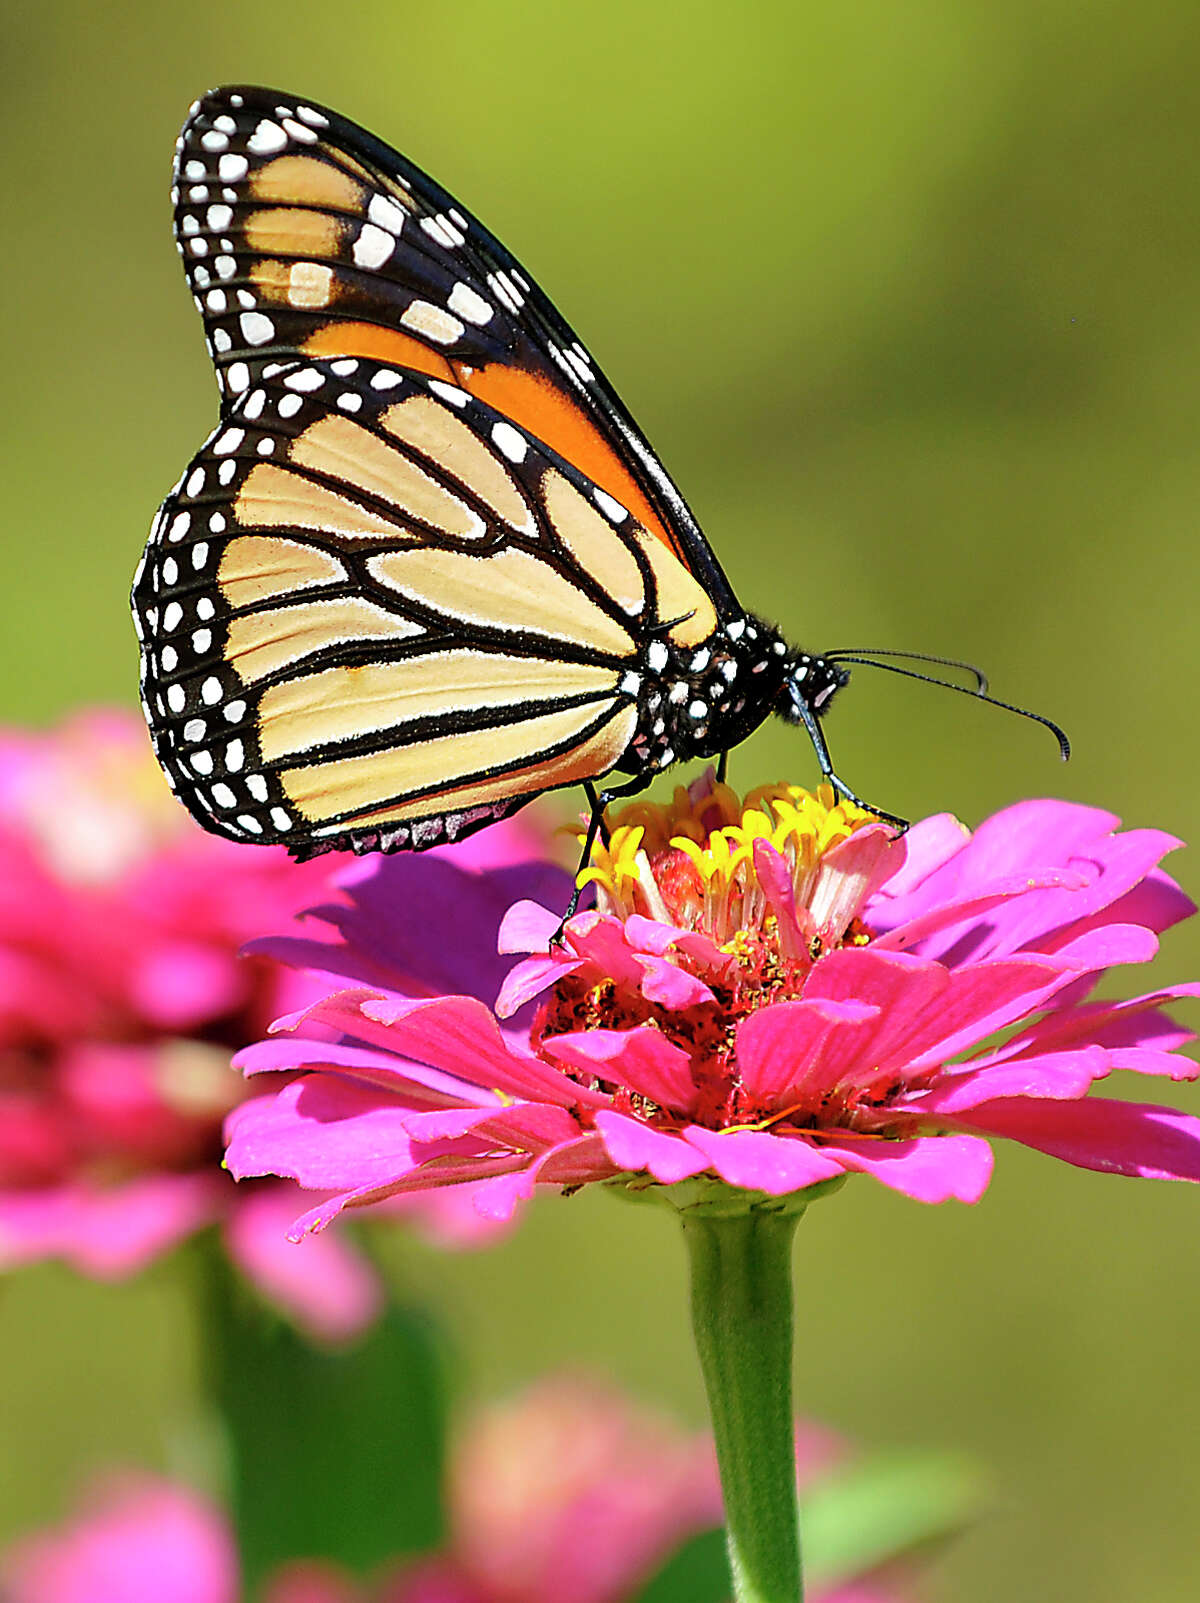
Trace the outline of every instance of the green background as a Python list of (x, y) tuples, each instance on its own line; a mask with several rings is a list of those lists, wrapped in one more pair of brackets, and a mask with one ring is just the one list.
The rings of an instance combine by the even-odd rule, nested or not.
[[(8, 7), (0, 99), (4, 297), (5, 579), (0, 591), (0, 717), (45, 720), (92, 698), (133, 701), (136, 665), (124, 594), (152, 511), (214, 419), (214, 390), (169, 235), (169, 162), (176, 129), (193, 95), (221, 80), (263, 81), (333, 104), (407, 151), (485, 219), (535, 273), (606, 369), (683, 486), (742, 595), (810, 647), (895, 645), (977, 657), (999, 693), (1067, 724), (1078, 754), (1063, 770), (1045, 733), (964, 700), (863, 671), (829, 726), (840, 769), (863, 794), (909, 816), (950, 808), (970, 822), (1020, 796), (1057, 793), (1190, 836), (1198, 823), (1195, 699), (1200, 367), (1200, 7), (1064, 0), (649, 5), (503, 3), (84, 4)], [(872, 1445), (926, 1444), (974, 1450), (994, 1471), (995, 1511), (936, 1563), (934, 1599), (1171, 1603), (1199, 1592), (1200, 1197), (1189, 1188), (1105, 1178), (1004, 1149), (992, 1189), (979, 1207), (922, 1208), (861, 1181), (813, 1211), (800, 1231), (798, 1393), (802, 1406)], [(682, 1247), (667, 1219), (588, 1194), (538, 1205), (508, 1244), (451, 1260), (398, 1242), (397, 1271), (453, 1321), (468, 1389), (492, 1393), (567, 1361), (594, 1365), (695, 1421), (703, 1409), (685, 1325)], [(130, 1456), (166, 1466), (198, 1454), (197, 1355), (178, 1271), (163, 1267), (129, 1289), (96, 1288), (47, 1269), (11, 1279), (0, 1303), (0, 1527), (12, 1531), (61, 1510), (82, 1466)], [(779, 726), (762, 731), (734, 760), (734, 781), (813, 777), (804, 737)], [(1169, 937), (1155, 976), (1166, 981), (1200, 972), (1200, 939), (1184, 930)], [(1175, 860), (1186, 886), (1200, 887), (1195, 861)]]

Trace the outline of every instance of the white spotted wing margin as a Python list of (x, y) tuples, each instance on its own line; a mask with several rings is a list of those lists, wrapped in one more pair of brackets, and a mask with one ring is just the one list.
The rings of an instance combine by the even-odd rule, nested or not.
[(155, 522), (132, 595), (142, 649), (144, 704), (158, 754), (179, 796), (205, 827), (235, 839), (284, 843), (299, 857), (330, 849), (418, 849), (468, 834), (552, 788), (588, 781), (626, 762), (638, 724), (647, 652), (684, 614), (705, 629), (717, 619), (703, 590), (666, 548), (593, 483), (485, 404), (434, 378), (358, 358), (291, 364), (243, 393), (191, 464)]
[[(215, 89), (194, 104), (178, 141), (174, 180), (175, 236), (227, 409), (258, 380), (291, 358), (354, 355), (385, 359), (451, 380), (503, 372), (523, 375), (536, 396), (555, 389), (576, 406), (646, 499), (644, 513), (614, 480), (606, 486), (646, 522), (658, 521), (662, 537), (706, 587), (724, 617), (741, 615), (723, 571), (679, 490), (588, 350), (521, 265), (480, 221), (416, 165), (361, 127), (325, 106), (272, 89), (241, 85)], [(429, 359), (416, 362), (385, 346), (390, 337), (420, 345)], [(531, 415), (522, 420), (545, 439)], [(495, 402), (471, 381), (464, 386)]]

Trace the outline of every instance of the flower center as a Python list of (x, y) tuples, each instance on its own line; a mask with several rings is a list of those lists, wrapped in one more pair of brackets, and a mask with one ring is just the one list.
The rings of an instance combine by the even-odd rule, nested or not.
[[(838, 800), (828, 785), (813, 794), (793, 785), (762, 786), (741, 801), (728, 786), (715, 783), (711, 771), (689, 788), (680, 787), (667, 807), (639, 801), (616, 815), (607, 843), (597, 844), (579, 883), (596, 885), (598, 911), (623, 922), (644, 921), (627, 931), (632, 946), (702, 982), (690, 1003), (658, 1001), (654, 985), (598, 975), (588, 963), (556, 982), (532, 1028), (535, 1049), (548, 1038), (578, 1031), (654, 1028), (687, 1054), (698, 1103), (689, 1116), (714, 1128), (784, 1116), (801, 1126), (854, 1115), (850, 1107), (796, 1107), (787, 1111), (757, 1106), (742, 1084), (735, 1048), (739, 1022), (763, 1007), (800, 998), (814, 966), (830, 951), (871, 940), (858, 913), (895, 838), (871, 813)], [(614, 1085), (594, 1082), (628, 1111), (658, 1121), (672, 1113)]]

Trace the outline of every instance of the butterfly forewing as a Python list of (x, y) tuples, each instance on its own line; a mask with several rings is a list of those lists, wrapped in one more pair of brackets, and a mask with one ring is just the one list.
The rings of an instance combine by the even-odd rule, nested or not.
[(709, 591), (724, 617), (740, 612), (726, 580), (678, 490), (582, 344), (519, 264), (484, 227), (426, 175), (369, 133), (324, 107), (255, 87), (217, 90), (196, 103), (181, 136), (176, 163), (176, 237), (228, 407), (279, 364), (297, 358), (363, 357), (424, 374), (468, 391), (582, 471), (679, 557)]
[(442, 379), (356, 357), (287, 365), (239, 394), (159, 515), (133, 594), (143, 648), (144, 701), (160, 757), (182, 799), (205, 826), (237, 838), (285, 842), (300, 854), (329, 847), (422, 846), (471, 831), (549, 788), (596, 777), (623, 762), (646, 715), (645, 668), (667, 640), (684, 652), (713, 637), (719, 619), (705, 591), (649, 531), (593, 482), (499, 412)]

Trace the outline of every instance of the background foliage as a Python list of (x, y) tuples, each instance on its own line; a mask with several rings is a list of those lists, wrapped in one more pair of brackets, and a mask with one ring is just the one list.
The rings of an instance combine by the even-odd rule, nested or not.
[[(133, 699), (136, 666), (124, 592), (152, 510), (212, 422), (214, 391), (168, 235), (170, 146), (191, 97), (217, 81), (265, 81), (333, 104), (406, 150), (484, 217), (537, 275), (602, 362), (680, 480), (742, 593), (809, 645), (900, 645), (978, 657), (998, 691), (1065, 721), (1078, 751), (1065, 771), (1040, 731), (940, 694), (863, 672), (830, 729), (840, 767), (864, 794), (911, 816), (948, 807), (970, 821), (1019, 796), (1052, 792), (1196, 836), (1195, 707), (1200, 306), (1200, 11), (1189, 0), (1133, 9), (1114, 0), (936, 0), (669, 5), (362, 1), (352, 7), (211, 0), (204, 7), (52, 0), (7, 11), (0, 117), (5, 226), (6, 581), (0, 594), (0, 716), (44, 720), (87, 698)], [(799, 1394), (802, 1405), (874, 1446), (922, 1442), (975, 1451), (995, 1468), (996, 1512), (941, 1560), (935, 1596), (988, 1603), (1018, 1595), (1154, 1603), (1195, 1595), (1200, 1393), (1193, 1357), (1200, 1312), (1200, 1216), (1194, 1190), (1101, 1178), (1006, 1150), (982, 1205), (928, 1210), (861, 1183), (811, 1213), (800, 1232)], [(450, 1262), (397, 1239), (390, 1249), (407, 1294), (431, 1299), (459, 1333), (463, 1386), (493, 1392), (567, 1359), (592, 1363), (698, 1420), (699, 1377), (687, 1354), (682, 1248), (667, 1219), (586, 1195), (540, 1206), (508, 1245)], [(127, 1456), (170, 1467), (204, 1454), (194, 1402), (200, 1365), (176, 1267), (119, 1292), (41, 1270), (8, 1283), (0, 1316), (0, 1526), (11, 1531), (60, 1511), (81, 1464)], [(734, 763), (738, 784), (812, 773), (804, 741), (781, 727), (762, 732)], [(1170, 936), (1160, 978), (1200, 972), (1200, 940)], [(1196, 860), (1175, 865), (1195, 894)]]

